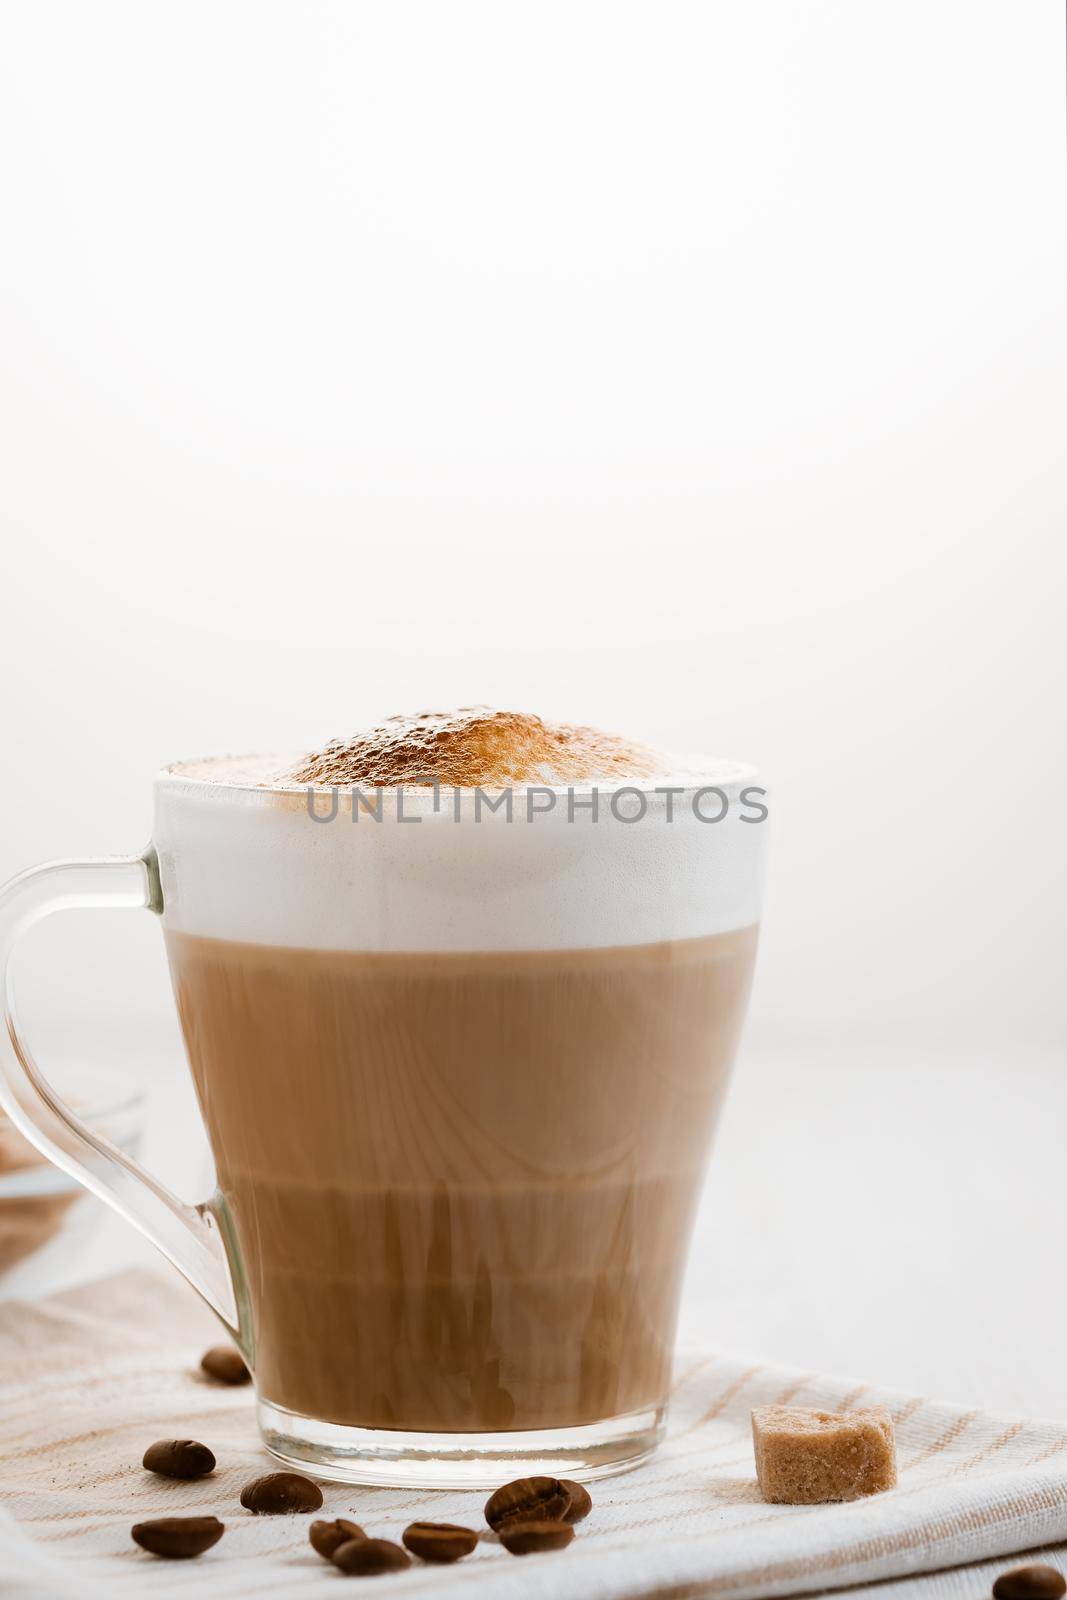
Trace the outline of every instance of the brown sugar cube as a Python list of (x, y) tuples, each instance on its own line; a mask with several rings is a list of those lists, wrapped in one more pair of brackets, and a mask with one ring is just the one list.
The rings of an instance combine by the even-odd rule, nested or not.
[(882, 1409), (859, 1410), (845, 1413), (786, 1406), (765, 1406), (752, 1410), (752, 1426), (758, 1484), (764, 1499), (771, 1503), (804, 1504), (851, 1500), (890, 1489), (897, 1482), (893, 1426), (890, 1414)]

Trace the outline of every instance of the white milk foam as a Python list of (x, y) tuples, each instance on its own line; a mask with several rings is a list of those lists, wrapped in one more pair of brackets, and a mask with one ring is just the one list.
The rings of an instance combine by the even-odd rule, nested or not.
[[(339, 790), (333, 820), (316, 821), (309, 815), (307, 790), (277, 777), (293, 764), (291, 755), (182, 763), (157, 779), (154, 834), (167, 928), (204, 937), (294, 948), (372, 952), (478, 952), (610, 947), (706, 936), (753, 925), (759, 918), (768, 823), (752, 821), (756, 802), (742, 807), (740, 793), (760, 783), (753, 769), (728, 761), (679, 761), (675, 773), (635, 780), (624, 795), (615, 784), (599, 784), (598, 821), (586, 806), (593, 786), (575, 785), (572, 821), (565, 789), (530, 789), (535, 807), (554, 794), (555, 808), (527, 819), (527, 789), (512, 790), (513, 820), (477, 804), (475, 791), (442, 789), (437, 802), (431, 790), (405, 789), (401, 808), (393, 791), (382, 793), (381, 821), (359, 808), (354, 822), (349, 790)], [(727, 815), (718, 823), (698, 819), (692, 797), (714, 786), (730, 801)], [(316, 815), (330, 817), (333, 793), (320, 789), (314, 796)], [(698, 802), (705, 816), (716, 817), (723, 803), (711, 793)], [(613, 816), (609, 798), (617, 792), (621, 817), (646, 807), (638, 821)], [(655, 789), (682, 789), (670, 799)]]

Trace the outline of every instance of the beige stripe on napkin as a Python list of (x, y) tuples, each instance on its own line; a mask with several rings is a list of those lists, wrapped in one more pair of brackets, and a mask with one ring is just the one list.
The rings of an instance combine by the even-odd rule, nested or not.
[[(487, 1539), (469, 1560), (452, 1569), (420, 1567), (379, 1581), (397, 1596), (453, 1593), (492, 1600), (677, 1600), (716, 1594), (735, 1600), (837, 1589), (879, 1579), (897, 1579), (883, 1600), (905, 1600), (909, 1577), (1067, 1539), (1067, 1427), (953, 1407), (856, 1382), (731, 1357), (717, 1350), (680, 1351), (669, 1437), (652, 1462), (633, 1472), (592, 1486), (595, 1510), (565, 1554), (517, 1560)], [(0, 1594), (36, 1600), (150, 1595), (231, 1599), (337, 1595), (338, 1576), (306, 1544), (307, 1518), (255, 1519), (238, 1505), (241, 1485), (272, 1464), (256, 1435), (252, 1391), (213, 1387), (196, 1370), (200, 1351), (219, 1336), (214, 1321), (176, 1277), (134, 1271), (43, 1302), (0, 1306), (0, 1452), (5, 1516), (0, 1521)], [(755, 1484), (749, 1428), (751, 1407), (776, 1402), (838, 1408), (886, 1404), (895, 1415), (902, 1476), (897, 1490), (853, 1504), (827, 1507), (767, 1506)], [(349, 1514), (375, 1534), (396, 1538), (408, 1522), (423, 1517), (482, 1526), (483, 1493), (325, 1487), (327, 1515)], [(153, 1515), (215, 1513), (228, 1525), (222, 1543), (195, 1563), (162, 1563), (140, 1552), (129, 1539), (130, 1524)], [(161, 1436), (192, 1436), (209, 1444), (219, 1460), (216, 1474), (194, 1483), (166, 1482), (144, 1473), (139, 1463), (146, 1444)], [(926, 1580), (932, 1600), (988, 1592), (987, 1569), (974, 1568), (975, 1589), (944, 1578)]]

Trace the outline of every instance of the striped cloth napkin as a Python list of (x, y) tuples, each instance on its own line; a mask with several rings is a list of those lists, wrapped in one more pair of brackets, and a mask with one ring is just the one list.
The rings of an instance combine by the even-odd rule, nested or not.
[[(650, 1464), (592, 1487), (595, 1508), (566, 1552), (516, 1559), (490, 1539), (454, 1568), (419, 1567), (379, 1579), (382, 1594), (484, 1596), (486, 1600), (681, 1600), (690, 1596), (756, 1597), (822, 1592), (889, 1578), (878, 1600), (952, 1600), (985, 1594), (1007, 1554), (1046, 1546), (1044, 1558), (1062, 1566), (1067, 1532), (1067, 1426), (963, 1410), (865, 1384), (743, 1360), (714, 1350), (680, 1351), (669, 1438)], [(138, 1270), (44, 1301), (0, 1306), (0, 1494), (0, 1594), (34, 1600), (195, 1595), (202, 1600), (336, 1595), (341, 1577), (307, 1545), (307, 1517), (255, 1518), (238, 1505), (242, 1484), (272, 1465), (255, 1432), (252, 1390), (213, 1387), (196, 1372), (200, 1351), (219, 1337), (209, 1316), (178, 1279)], [(753, 1405), (792, 1402), (838, 1409), (884, 1403), (895, 1416), (901, 1474), (897, 1490), (863, 1501), (825, 1508), (765, 1505), (756, 1486), (748, 1420)], [(350, 1515), (375, 1535), (397, 1538), (408, 1522), (422, 1518), (482, 1526), (483, 1493), (403, 1491), (325, 1485), (325, 1516)], [(131, 1543), (130, 1524), (155, 1516), (217, 1513), (228, 1528), (220, 1544), (194, 1562), (162, 1562)], [(157, 1437), (198, 1437), (213, 1448), (220, 1466), (210, 1478), (189, 1484), (153, 1478), (139, 1466), (145, 1446)]]

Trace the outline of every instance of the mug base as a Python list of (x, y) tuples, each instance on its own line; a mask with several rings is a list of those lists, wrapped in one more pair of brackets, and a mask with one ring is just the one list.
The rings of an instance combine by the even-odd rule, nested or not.
[(384, 1430), (323, 1423), (260, 1400), (257, 1407), (259, 1425), (266, 1447), (279, 1461), (324, 1480), (364, 1485), (430, 1489), (447, 1488), (492, 1489), (518, 1476), (544, 1475), (592, 1480), (631, 1470), (650, 1457), (665, 1432), (666, 1407), (652, 1408), (581, 1426), (493, 1433), (442, 1433)]

